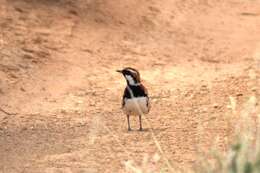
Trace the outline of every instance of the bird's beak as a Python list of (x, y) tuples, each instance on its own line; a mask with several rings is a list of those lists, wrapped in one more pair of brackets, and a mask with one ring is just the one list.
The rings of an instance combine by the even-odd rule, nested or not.
[(122, 73), (122, 70), (116, 70), (116, 72), (121, 73)]

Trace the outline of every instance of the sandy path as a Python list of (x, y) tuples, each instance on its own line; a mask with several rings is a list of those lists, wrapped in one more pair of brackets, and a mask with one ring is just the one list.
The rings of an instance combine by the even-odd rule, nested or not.
[[(161, 158), (153, 169), (167, 168), (163, 159), (155, 144), (151, 134), (151, 129), (165, 152), (164, 156), (175, 166), (183, 168), (192, 166), (205, 151), (214, 146), (221, 151), (226, 151), (234, 134), (234, 128), (239, 115), (233, 115), (228, 107), (230, 95), (237, 100), (238, 113), (251, 95), (257, 95), (258, 83), (250, 74), (260, 75), (257, 68), (260, 36), (260, 1), (217, 1), (213, 2), (203, 1), (192, 1), (188, 2), (163, 0), (165, 2), (149, 1), (134, 1), (130, 3), (97, 1), (23, 1), (1, 1), (1, 23), (3, 42), (1, 49), (0, 84), (0, 107), (9, 113), (0, 112), (0, 172), (111, 172), (126, 172), (125, 161), (132, 161), (139, 167), (147, 157), (149, 167), (158, 154)], [(120, 109), (121, 97), (125, 82), (114, 70), (126, 66), (132, 66), (140, 69), (144, 83), (148, 87), (152, 100), (152, 112), (147, 116), (152, 128), (145, 124), (146, 130), (141, 133), (137, 131), (127, 132), (125, 119)], [(133, 119), (133, 127), (137, 128), (137, 121)]]

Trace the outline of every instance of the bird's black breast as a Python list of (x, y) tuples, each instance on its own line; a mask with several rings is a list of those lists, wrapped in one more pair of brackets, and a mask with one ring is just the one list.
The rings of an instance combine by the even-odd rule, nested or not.
[(131, 98), (133, 94), (133, 97), (144, 97), (148, 96), (145, 88), (141, 85), (136, 85), (138, 86), (127, 86), (125, 89), (123, 98)]

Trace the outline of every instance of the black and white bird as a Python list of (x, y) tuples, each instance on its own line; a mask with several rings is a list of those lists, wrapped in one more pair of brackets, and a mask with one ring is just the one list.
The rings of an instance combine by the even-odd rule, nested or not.
[(149, 100), (147, 89), (141, 84), (140, 74), (137, 70), (133, 68), (128, 67), (121, 70), (117, 70), (117, 72), (121, 73), (125, 77), (127, 84), (127, 85), (124, 91), (122, 103), (122, 108), (124, 112), (127, 116), (128, 130), (129, 132), (131, 130), (130, 123), (130, 116), (139, 116), (139, 122), (140, 126), (139, 130), (142, 131), (142, 115), (148, 113), (150, 109), (150, 105)]

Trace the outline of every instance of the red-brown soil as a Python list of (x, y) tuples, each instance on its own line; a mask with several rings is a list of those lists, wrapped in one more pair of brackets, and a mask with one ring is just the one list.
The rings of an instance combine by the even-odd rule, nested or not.
[[(63, 173), (127, 172), (126, 161), (132, 161), (135, 166), (140, 167), (145, 158), (151, 159), (157, 154), (161, 157), (154, 169), (159, 170), (167, 167), (163, 158), (167, 158), (174, 167), (191, 168), (202, 155), (214, 147), (223, 152), (227, 151), (235, 135), (235, 128), (245, 104), (251, 96), (259, 97), (260, 41), (260, 0), (193, 0), (189, 1), (179, 0), (134, 0), (130, 1), (80, 0), (0, 0), (0, 173)], [(114, 70), (129, 66), (139, 69), (143, 81), (151, 96), (152, 108), (144, 125), (145, 131), (127, 131), (126, 118), (120, 109), (122, 93), (125, 86), (125, 80)], [(160, 153), (152, 136), (152, 131), (165, 154)], [(236, 100), (236, 112), (230, 108), (230, 99)], [(133, 128), (138, 129), (138, 121), (133, 117), (132, 122)]]

